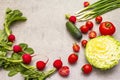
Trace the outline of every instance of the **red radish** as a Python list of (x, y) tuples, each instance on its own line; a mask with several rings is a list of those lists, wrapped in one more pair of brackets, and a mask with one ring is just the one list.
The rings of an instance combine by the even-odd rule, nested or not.
[(23, 51), (22, 50), (21, 46), (17, 45), (14, 45), (13, 47), (13, 51), (16, 53)]
[(49, 60), (49, 58), (46, 62), (42, 61), (37, 61), (36, 66), (37, 69), (39, 70), (43, 70), (46, 66), (46, 65)]
[(8, 36), (8, 41), (13, 42), (15, 41), (15, 35), (11, 34)]
[(92, 72), (92, 65), (90, 64), (86, 64), (82, 66), (82, 71), (85, 73), (83, 74), (88, 74)]
[(89, 6), (89, 2), (87, 1), (84, 2), (84, 7), (85, 7)]
[(74, 53), (73, 53), (69, 55), (68, 58), (68, 62), (71, 64), (75, 64), (76, 63), (78, 59), (78, 55)]
[(69, 21), (73, 23), (76, 23), (76, 16), (70, 16)]
[(74, 53), (75, 52), (79, 52), (80, 50), (80, 46), (76, 43), (74, 43), (72, 48), (73, 48)]
[(87, 21), (85, 25), (89, 28), (90, 31), (93, 27), (93, 22), (91, 21)]
[(53, 65), (57, 70), (61, 68), (63, 64), (61, 60), (62, 59), (58, 59), (54, 61)]
[(32, 56), (30, 54), (26, 54), (26, 53), (22, 55), (22, 59), (24, 64), (30, 64), (31, 60), (32, 60)]
[(82, 40), (81, 43), (83, 47), (86, 47), (86, 45), (88, 41), (86, 40)]
[(60, 68), (58, 72), (62, 77), (67, 77), (69, 75), (70, 71), (68, 66), (64, 66)]

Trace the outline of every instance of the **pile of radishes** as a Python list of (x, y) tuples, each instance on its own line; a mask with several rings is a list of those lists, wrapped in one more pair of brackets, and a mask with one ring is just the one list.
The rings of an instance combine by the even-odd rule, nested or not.
[[(21, 46), (19, 45), (14, 45), (13, 47), (13, 51), (15, 54), (19, 54), (20, 52), (24, 52), (24, 53), (21, 58), (22, 58), (22, 62), (25, 64), (27, 64), (27, 65), (31, 63), (32, 59), (33, 56), (31, 54), (27, 53), (26, 53), (23, 51)], [(46, 62), (39, 60), (41, 61), (37, 61), (36, 64), (36, 68), (39, 70), (43, 70), (45, 67), (48, 61), (48, 59)], [(15, 35), (11, 34), (8, 36), (8, 40), (11, 42), (14, 42), (15, 40)]]

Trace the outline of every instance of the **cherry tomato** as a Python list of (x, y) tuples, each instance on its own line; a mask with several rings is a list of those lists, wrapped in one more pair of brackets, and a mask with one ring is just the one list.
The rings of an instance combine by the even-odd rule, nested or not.
[(99, 27), (99, 32), (100, 30), (101, 35), (113, 35), (115, 33), (116, 29), (112, 22), (105, 21), (107, 22), (102, 22)]
[(80, 28), (80, 31), (83, 33), (87, 33), (89, 29), (86, 25), (82, 25)]
[(94, 31), (90, 31), (88, 35), (90, 39), (95, 38), (97, 35), (98, 34)]
[(74, 53), (75, 52), (79, 52), (80, 48), (80, 46), (76, 43), (74, 43), (72, 48), (73, 48)]
[(69, 21), (73, 23), (76, 23), (76, 16), (70, 16)]
[(62, 59), (57, 59), (53, 62), (53, 66), (58, 70), (62, 67), (63, 63), (61, 60)]
[(102, 22), (102, 18), (103, 20), (102, 16), (97, 16), (95, 19), (95, 20), (98, 24)]
[(93, 22), (92, 21), (88, 21), (87, 20), (86, 25), (89, 29), (90, 31), (93, 27)]
[(82, 40), (81, 43), (83, 47), (86, 47), (86, 45), (88, 41), (86, 40)]
[(82, 66), (82, 70), (84, 73), (85, 74), (90, 74), (92, 71), (92, 65), (88, 64), (86, 64)]
[(84, 7), (85, 7), (89, 6), (89, 2), (87, 1), (84, 2)]
[(76, 63), (78, 59), (78, 55), (74, 53), (70, 54), (68, 58), (68, 62), (71, 64), (75, 64)]
[(58, 72), (61, 76), (66, 77), (69, 75), (70, 71), (68, 66), (62, 66), (59, 70)]

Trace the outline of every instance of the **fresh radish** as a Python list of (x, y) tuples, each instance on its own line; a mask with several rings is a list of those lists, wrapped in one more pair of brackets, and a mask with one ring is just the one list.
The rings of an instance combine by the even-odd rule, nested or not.
[(63, 64), (61, 60), (62, 59), (58, 59), (54, 61), (53, 65), (57, 70), (61, 68)]
[(76, 43), (74, 43), (72, 47), (74, 52), (79, 52), (80, 50), (80, 46)]
[(11, 34), (8, 36), (8, 41), (13, 42), (15, 41), (15, 35)]
[(22, 50), (21, 46), (17, 45), (14, 45), (13, 47), (13, 51), (16, 53), (23, 51)]
[(42, 61), (37, 61), (36, 66), (37, 69), (39, 70), (43, 70), (46, 66), (47, 62), (50, 60), (48, 58), (46, 62)]
[(69, 21), (75, 24), (76, 22), (76, 16), (70, 16)]
[(70, 71), (68, 66), (64, 66), (60, 68), (58, 72), (61, 76), (66, 77), (69, 75)]
[(75, 64), (76, 63), (78, 59), (78, 55), (74, 53), (73, 53), (69, 55), (68, 58), (68, 62), (71, 64)]
[(30, 64), (32, 59), (32, 56), (30, 54), (26, 54), (26, 53), (22, 55), (22, 59), (24, 64)]

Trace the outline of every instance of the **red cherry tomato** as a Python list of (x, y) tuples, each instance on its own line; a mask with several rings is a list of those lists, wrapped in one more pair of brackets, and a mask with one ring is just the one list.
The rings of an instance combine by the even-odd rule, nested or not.
[(73, 48), (74, 53), (75, 52), (79, 52), (80, 48), (80, 46), (76, 43), (74, 43), (72, 48)]
[(76, 63), (78, 59), (78, 55), (74, 53), (70, 54), (68, 58), (68, 62), (71, 64), (75, 64)]
[(86, 64), (82, 66), (82, 70), (84, 74), (90, 74), (92, 71), (92, 65), (88, 64)]
[(53, 62), (53, 66), (58, 70), (62, 67), (63, 63), (61, 60), (62, 59), (57, 59)]
[(88, 41), (86, 40), (82, 40), (81, 43), (83, 47), (86, 47), (86, 45)]
[(92, 21), (88, 21), (87, 20), (86, 25), (89, 29), (90, 31), (93, 27), (93, 22)]
[(90, 31), (88, 35), (90, 39), (95, 38), (97, 35), (98, 34), (94, 31)]
[(69, 75), (70, 71), (68, 66), (63, 66), (59, 69), (58, 73), (63, 77), (67, 77)]
[(116, 29), (112, 22), (105, 21), (107, 22), (102, 22), (99, 27), (99, 32), (100, 30), (101, 35), (113, 35), (115, 33)]
[(85, 7), (89, 6), (89, 2), (87, 1), (84, 2), (84, 7)]
[(86, 25), (82, 25), (80, 28), (80, 31), (83, 33), (87, 33), (89, 29)]
[(101, 17), (103, 16), (97, 16), (95, 19), (96, 23), (99, 23), (97, 24), (101, 23), (103, 18)]
[(69, 21), (73, 23), (76, 23), (76, 16), (70, 16)]

